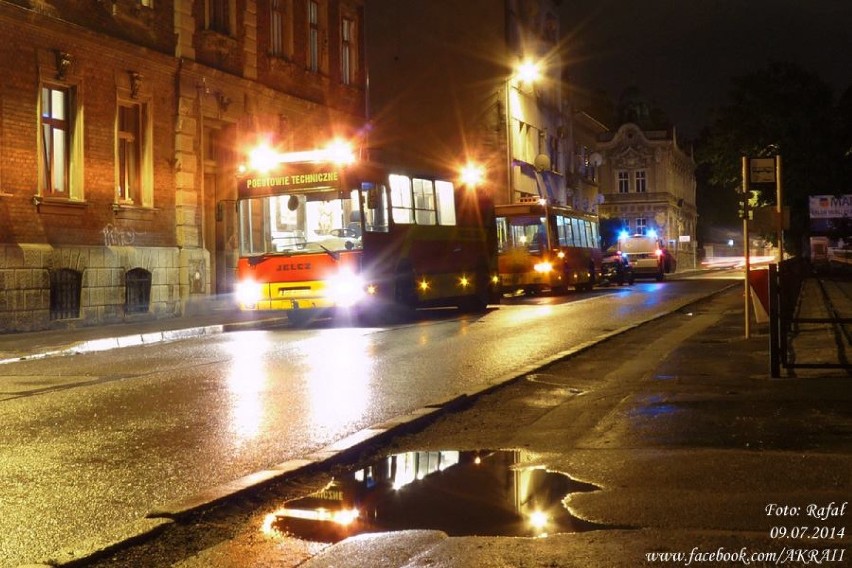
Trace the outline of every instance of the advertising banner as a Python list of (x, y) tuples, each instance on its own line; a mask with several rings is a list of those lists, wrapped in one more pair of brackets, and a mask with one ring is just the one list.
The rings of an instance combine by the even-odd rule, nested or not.
[(818, 195), (809, 197), (809, 204), (810, 216), (811, 220), (818, 219), (843, 218), (845, 217), (852, 218), (852, 195), (841, 195), (837, 196), (831, 195)]
[(818, 195), (809, 197), (810, 237), (810, 253), (812, 261), (816, 263), (839, 263), (848, 264), (852, 263), (852, 195)]

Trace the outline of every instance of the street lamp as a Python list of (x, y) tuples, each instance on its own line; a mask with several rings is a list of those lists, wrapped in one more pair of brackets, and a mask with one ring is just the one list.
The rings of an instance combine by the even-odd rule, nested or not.
[(473, 162), (469, 162), (461, 168), (460, 175), (460, 181), (465, 185), (469, 187), (477, 187), (482, 183), (484, 176), (484, 169), (478, 164)]
[(517, 77), (520, 82), (525, 82), (530, 83), (534, 82), (540, 78), (541, 74), (540, 66), (536, 63), (530, 60), (524, 60), (519, 66), (517, 70)]

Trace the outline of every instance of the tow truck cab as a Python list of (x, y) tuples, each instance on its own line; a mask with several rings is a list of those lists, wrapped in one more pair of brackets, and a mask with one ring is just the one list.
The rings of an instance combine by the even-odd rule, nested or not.
[(619, 239), (618, 247), (622, 254), (626, 255), (630, 263), (636, 278), (654, 278), (658, 281), (662, 281), (665, 275), (664, 256), (664, 248), (661, 240), (654, 235), (637, 235), (625, 236)]

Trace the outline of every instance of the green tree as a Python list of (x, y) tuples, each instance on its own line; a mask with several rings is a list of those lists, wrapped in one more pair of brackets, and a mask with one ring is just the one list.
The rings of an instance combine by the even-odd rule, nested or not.
[[(702, 133), (696, 148), (696, 157), (699, 167), (699, 203), (724, 205), (736, 202), (736, 194), (741, 184), (741, 156), (766, 157), (778, 154), (782, 159), (782, 183), (784, 204), (791, 207), (791, 227), (785, 243), (788, 251), (797, 252), (808, 227), (808, 195), (845, 193), (843, 167), (844, 157), (838, 108), (834, 104), (831, 88), (814, 74), (792, 63), (776, 62), (754, 73), (736, 78), (732, 82), (729, 104), (719, 109), (711, 126)], [(761, 204), (774, 204), (776, 199), (774, 188), (753, 188), (759, 191), (758, 199)], [(704, 223), (715, 216), (699, 209)]]

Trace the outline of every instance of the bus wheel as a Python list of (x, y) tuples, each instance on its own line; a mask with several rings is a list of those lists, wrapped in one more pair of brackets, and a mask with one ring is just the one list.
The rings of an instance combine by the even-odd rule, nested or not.
[(291, 310), (287, 312), (288, 322), (294, 327), (305, 327), (310, 323), (311, 319), (311, 314), (309, 310)]
[(412, 269), (402, 269), (395, 275), (395, 285), (394, 300), (391, 307), (391, 318), (395, 320), (408, 320), (413, 318), (417, 305), (417, 295), (415, 277)]
[(462, 299), (458, 306), (461, 311), (472, 313), (481, 313), (486, 311), (491, 297), (491, 293), (489, 287), (489, 280), (488, 271), (484, 269), (478, 269), (474, 276), (474, 293)]

